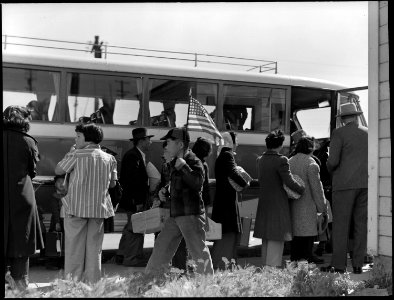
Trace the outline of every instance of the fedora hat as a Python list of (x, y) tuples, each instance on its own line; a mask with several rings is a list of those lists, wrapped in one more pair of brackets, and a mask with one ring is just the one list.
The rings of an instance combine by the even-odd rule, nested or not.
[(336, 115), (336, 117), (340, 117), (354, 115), (361, 115), (362, 113), (362, 112), (357, 110), (356, 105), (353, 103), (346, 103), (340, 106), (340, 113)]
[(153, 137), (155, 135), (147, 135), (147, 129), (145, 128), (136, 128), (132, 130), (132, 134), (133, 138), (129, 139), (131, 141), (136, 140), (143, 139), (148, 137), (149, 138)]

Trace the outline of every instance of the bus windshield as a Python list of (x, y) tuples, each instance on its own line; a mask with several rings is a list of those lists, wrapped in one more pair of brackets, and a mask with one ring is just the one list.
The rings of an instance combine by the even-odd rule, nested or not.
[(325, 108), (320, 108), (304, 110), (299, 110), (296, 114), (297, 119), (300, 124), (301, 128), (305, 130), (308, 134), (308, 135), (312, 136), (317, 139), (328, 138), (330, 135), (330, 121), (331, 107), (323, 107)]

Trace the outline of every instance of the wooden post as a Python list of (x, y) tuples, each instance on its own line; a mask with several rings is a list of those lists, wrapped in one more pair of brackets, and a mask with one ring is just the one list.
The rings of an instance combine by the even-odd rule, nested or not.
[(368, 23), (369, 53), (368, 62), (369, 60), (368, 73), (368, 126), (369, 124), (368, 133), (368, 224), (367, 247), (368, 251), (373, 255), (378, 255), (378, 232), (379, 178), (379, 141), (379, 107), (378, 103), (379, 99), (379, 1), (370, 1), (368, 4), (368, 12), (369, 18)]

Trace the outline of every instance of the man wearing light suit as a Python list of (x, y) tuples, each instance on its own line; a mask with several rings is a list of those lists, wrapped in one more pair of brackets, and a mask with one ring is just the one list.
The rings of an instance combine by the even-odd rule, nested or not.
[(325, 268), (324, 271), (333, 271), (342, 273), (346, 271), (348, 242), (350, 224), (352, 219), (354, 223), (354, 239), (352, 265), (354, 274), (358, 274), (362, 273), (362, 268), (367, 246), (368, 186), (368, 132), (367, 128), (359, 124), (357, 116), (363, 113), (357, 110), (355, 104), (351, 103), (341, 104), (341, 112), (336, 116), (341, 118), (344, 126), (336, 129), (332, 133), (329, 154), (327, 165), (328, 170), (332, 176), (332, 200), (333, 222), (333, 251), (331, 265)]

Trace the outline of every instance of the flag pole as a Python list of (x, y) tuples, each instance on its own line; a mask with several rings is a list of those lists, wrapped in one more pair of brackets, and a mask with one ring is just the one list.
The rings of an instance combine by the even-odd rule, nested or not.
[(190, 88), (189, 95), (189, 102), (188, 107), (187, 120), (186, 127), (186, 131), (188, 131), (189, 116), (190, 112), (190, 104), (192, 97), (192, 88)]

